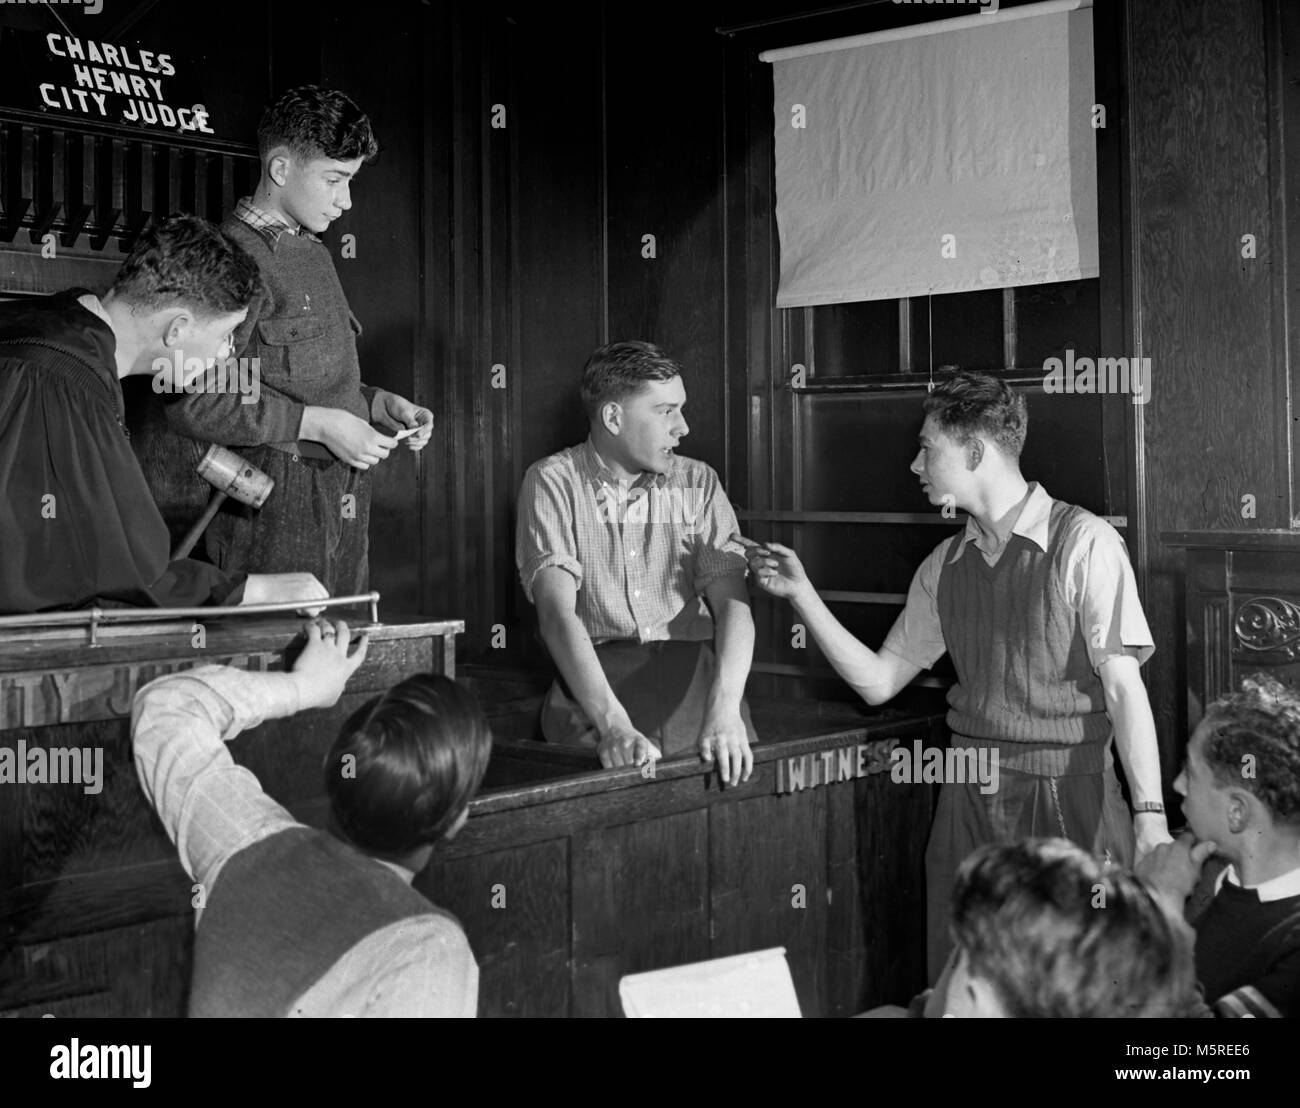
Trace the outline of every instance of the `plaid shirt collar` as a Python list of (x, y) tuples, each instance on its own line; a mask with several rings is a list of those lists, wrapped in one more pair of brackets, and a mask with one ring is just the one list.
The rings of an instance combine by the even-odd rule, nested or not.
[(286, 233), (293, 234), (319, 242), (321, 240), (300, 226), (290, 222), (283, 217), (266, 212), (252, 204), (252, 197), (243, 197), (237, 203), (233, 215), (264, 237), (270, 247), (275, 247), (280, 237)]
[[(587, 477), (598, 485), (605, 484), (618, 487), (622, 479), (605, 465), (589, 437), (578, 449), (578, 456)], [(660, 488), (665, 487), (677, 465), (677, 458), (673, 457), (668, 473), (653, 473), (646, 471), (633, 483), (633, 487), (645, 487), (651, 485)]]

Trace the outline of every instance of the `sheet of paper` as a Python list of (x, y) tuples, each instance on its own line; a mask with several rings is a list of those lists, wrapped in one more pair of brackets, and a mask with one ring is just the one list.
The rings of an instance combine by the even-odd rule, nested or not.
[(625, 976), (620, 982), (619, 990), (626, 1017), (645, 1018), (799, 1018), (801, 1013), (783, 948), (779, 947), (723, 958)]

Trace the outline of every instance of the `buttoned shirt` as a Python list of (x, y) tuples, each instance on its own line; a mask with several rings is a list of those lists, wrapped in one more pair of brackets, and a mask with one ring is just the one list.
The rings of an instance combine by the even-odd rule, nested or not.
[[(1123, 542), (1113, 526), (1089, 512), (1062, 538), (1065, 600), (1079, 613), (1079, 624), (1094, 673), (1112, 656), (1133, 655), (1142, 665), (1154, 651), (1153, 640), (1137, 593), (1136, 582)], [(913, 576), (905, 606), (885, 640), (884, 646), (918, 667), (930, 669), (946, 651), (937, 602), (939, 579), (944, 566), (957, 560), (971, 541), (989, 565), (995, 564), (1006, 548), (990, 550), (976, 521), (971, 516), (962, 532), (943, 541), (929, 554)], [(1052, 497), (1035, 481), (1011, 531), (1047, 551)]]
[(727, 577), (744, 577), (747, 565), (739, 546), (729, 541), (740, 526), (716, 472), (703, 461), (674, 455), (665, 474), (644, 473), (632, 483), (621, 479), (607, 467), (589, 439), (532, 465), (527, 472), (519, 496), (516, 556), (522, 586), (530, 602), (538, 573), (555, 566), (572, 575), (577, 585), (576, 613), (594, 643), (616, 640), (646, 642), (663, 640), (700, 641), (713, 639), (714, 623), (703, 598), (708, 585)]
[[(133, 744), (139, 779), (192, 880), (210, 894), (226, 862), (241, 850), (286, 829), (304, 826), (263, 791), (253, 772), (235, 763), (224, 745), (243, 731), (268, 719), (292, 715), (301, 707), (297, 685), (288, 673), (252, 673), (223, 666), (206, 666), (155, 680), (137, 694), (133, 708)], [(291, 1016), (475, 1016), (477, 1007), (478, 969), (463, 932), (446, 916), (430, 914), (402, 919), (371, 934), (348, 951), (295, 1002)], [(409, 869), (373, 858), (409, 885), (414, 876)], [(201, 918), (203, 895), (195, 919)]]

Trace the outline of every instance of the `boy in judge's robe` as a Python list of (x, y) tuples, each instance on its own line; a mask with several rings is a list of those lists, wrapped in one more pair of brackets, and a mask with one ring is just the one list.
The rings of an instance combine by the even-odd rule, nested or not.
[(356, 342), (361, 327), (350, 310), (330, 254), (318, 235), (352, 206), (349, 183), (378, 150), (368, 117), (343, 93), (309, 86), (288, 91), (266, 110), (257, 130), (261, 175), (255, 194), (241, 199), (221, 228), (256, 259), (266, 286), (233, 336), (235, 354), (255, 361), (261, 376), (259, 403), (247, 406), (234, 391), (213, 389), (179, 398), (167, 408), (170, 426), (195, 439), (230, 447), (276, 482), (276, 495), (257, 510), (230, 500), (206, 530), (206, 550), (213, 563), (230, 572), (312, 571), (333, 595), (356, 595), (368, 590), (368, 527), (371, 493), (369, 469), (387, 457), (398, 441), (393, 434), (409, 428), (408, 449), (421, 451), (432, 437), (433, 413), (393, 393), (362, 384)]
[(0, 536), (0, 614), (27, 613), (106, 602), (174, 607), (320, 599), (325, 592), (311, 574), (232, 575), (191, 559), (169, 560), (170, 537), (127, 438), (121, 378), (156, 371), (155, 359), (166, 366), (223, 357), (260, 284), (254, 261), (237, 245), (195, 216), (176, 216), (144, 231), (103, 299), (81, 290), (0, 305)]
[(302, 825), (262, 790), (252, 772), (234, 763), (224, 745), (260, 722), (334, 704), (367, 653), (366, 637), (350, 655), (348, 625), (318, 619), (307, 626), (307, 644), (289, 673), (260, 673), (212, 665), (157, 679), (136, 694), (132, 720), (134, 753), (141, 784), (198, 889), (195, 946), (189, 1005), (190, 1016), (325, 1017), (473, 1017), (477, 1010), (478, 968), (460, 924), (410, 887), (440, 840), (449, 839), (462, 827), (491, 755), (491, 734), (481, 709), (471, 694), (444, 676), (418, 675), (362, 706), (347, 720), (325, 759), (324, 780), (331, 805), (327, 832)]
[[(1183, 770), (1175, 782), (1192, 835), (1158, 848), (1137, 869), (1173, 912), (1187, 911), (1196, 933), (1196, 968), (1206, 999), (1220, 1017), (1294, 1017), (1300, 1015), (1300, 693), (1266, 674), (1246, 678), (1241, 690), (1215, 702), (1192, 734)], [(1229, 863), (1213, 880), (1213, 898), (1205, 905), (1194, 895), (1205, 864), (1214, 853)]]
[(686, 398), (680, 367), (659, 348), (645, 342), (615, 342), (595, 350), (583, 370), (580, 390), (591, 428), (587, 440), (531, 465), (519, 493), (516, 556), (523, 591), (537, 608), (541, 634), (560, 672), (543, 705), (541, 727), (548, 741), (592, 745), (604, 766), (643, 765), (662, 756), (697, 750), (707, 764), (717, 764), (723, 783), (737, 784), (751, 775), (753, 726), (742, 694), (752, 658), (754, 632), (745, 581), (745, 559), (728, 543), (737, 519), (715, 471), (703, 462), (674, 454), (689, 429), (682, 413)]

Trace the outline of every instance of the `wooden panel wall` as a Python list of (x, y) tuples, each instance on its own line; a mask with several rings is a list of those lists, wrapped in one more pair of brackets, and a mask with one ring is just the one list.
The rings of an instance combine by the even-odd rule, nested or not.
[(392, 11), (377, 35), (372, 11), (341, 7), (324, 35), (325, 77), (350, 90), (373, 117), (385, 150), (357, 184), (354, 209), (338, 230), (364, 233), (371, 248), (339, 272), (366, 332), (360, 346), (365, 379), (410, 395), (434, 409), (437, 431), (418, 466), (409, 455), (379, 468), (372, 528), (372, 582), (398, 610), (453, 611), (467, 620), (464, 654), (501, 660), (527, 651), (532, 620), (515, 580), (513, 545), (515, 497), (526, 465), (586, 435), (575, 386), (583, 360), (603, 335), (601, 107), (601, 21), (564, 21), (548, 13), (440, 4)]
[[(364, 328), (358, 346), (363, 381), (428, 405), (436, 393), (436, 374), (420, 347), (423, 336), (421, 273), (426, 261), (421, 230), (425, 210), (423, 164), (420, 155), (429, 123), (421, 110), (420, 84), (426, 64), (416, 13), (396, 6), (380, 16), (367, 11), (368, 34), (350, 16), (338, 10), (317, 32), (324, 43), (316, 81), (351, 95), (371, 118), (381, 149), (376, 162), (362, 168), (351, 186), (352, 207), (324, 236), (352, 309)], [(371, 585), (383, 594), (385, 611), (418, 611), (424, 559), (411, 556), (421, 545), (420, 491), (435, 466), (432, 446), (419, 455), (401, 448), (372, 470), (371, 549)], [(303, 77), (313, 50), (281, 46), (282, 53), (294, 59), (285, 77), (297, 70)], [(438, 435), (448, 432), (446, 421), (439, 421)], [(276, 94), (294, 85), (277, 82)]]
[[(609, 339), (642, 339), (659, 343), (683, 365), (687, 395), (686, 420), (691, 429), (681, 452), (707, 461), (728, 481), (725, 460), (727, 396), (722, 164), (723, 144), (723, 41), (700, 17), (646, 21), (611, 17), (606, 30), (606, 137)], [(654, 235), (655, 258), (643, 257), (643, 236)], [(647, 81), (647, 72), (658, 72), (662, 79)]]
[[(1145, 539), (1149, 554), (1146, 609), (1158, 650), (1144, 671), (1156, 715), (1166, 782), (1176, 773), (1187, 730), (1185, 650), (1190, 635), (1183, 603), (1183, 556), (1158, 540), (1161, 531), (1290, 527), (1294, 515), (1282, 306), (1286, 229), (1281, 214), (1279, 5), (1252, 0), (1131, 0), (1127, 23), (1132, 223), (1134, 341), (1152, 362), (1153, 396), (1143, 410), (1137, 460), (1146, 498)], [(1243, 237), (1254, 235), (1256, 258), (1243, 258)], [(1243, 497), (1253, 497), (1253, 518), (1243, 517)]]

